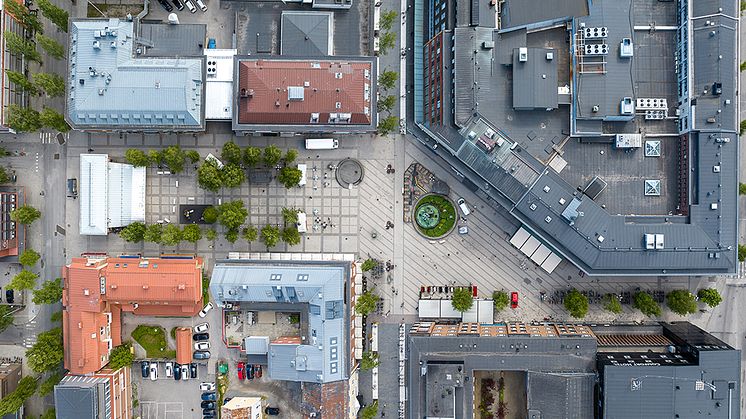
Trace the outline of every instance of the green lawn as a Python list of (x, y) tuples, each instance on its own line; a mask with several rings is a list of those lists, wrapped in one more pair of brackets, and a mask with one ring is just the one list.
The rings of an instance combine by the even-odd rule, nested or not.
[(207, 304), (208, 301), (209, 303), (209, 289), (210, 277), (206, 276), (203, 276), (202, 281), (202, 302), (203, 306)]
[(177, 351), (169, 349), (166, 339), (165, 331), (161, 326), (143, 325), (139, 325), (132, 333), (132, 338), (146, 350), (147, 356), (149, 358), (175, 358)]
[(427, 229), (420, 227), (414, 220), (414, 225), (424, 234), (428, 237), (439, 237), (449, 232), (453, 227), (456, 222), (457, 218), (456, 210), (450, 200), (440, 195), (427, 195), (418, 202), (415, 211), (415, 215), (417, 210), (421, 206), (428, 203), (434, 205), (439, 211), (439, 223), (432, 228)]

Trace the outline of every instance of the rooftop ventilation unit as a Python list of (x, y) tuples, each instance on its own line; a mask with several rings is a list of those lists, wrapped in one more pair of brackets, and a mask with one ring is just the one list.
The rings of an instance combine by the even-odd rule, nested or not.
[(608, 44), (585, 44), (584, 47), (585, 51), (585, 55), (594, 56), (601, 56), (608, 55), (609, 51)]
[(661, 140), (651, 140), (645, 142), (645, 157), (661, 157)]
[(615, 148), (620, 148), (624, 149), (633, 148), (638, 148), (642, 147), (642, 134), (636, 133), (628, 133), (626, 134), (616, 134), (615, 141)]
[(100, 49), (100, 41), (94, 41), (93, 44), (93, 49)]
[(633, 115), (634, 113), (634, 106), (633, 99), (630, 97), (625, 97), (621, 100), (620, 105), (620, 113), (623, 115)]
[(608, 37), (608, 27), (585, 27), (583, 30), (584, 38), (589, 39), (600, 39)]
[(644, 185), (644, 196), (661, 196), (661, 180), (645, 180)]
[(216, 76), (217, 66), (217, 62), (214, 60), (208, 60), (207, 62), (207, 66), (206, 70), (208, 78), (209, 77), (214, 77)]
[(519, 49), (519, 62), (527, 62), (528, 60), (528, 50), (526, 47), (522, 47), (520, 48)]
[(636, 108), (639, 110), (668, 110), (667, 99), (663, 98), (638, 98), (636, 101)]
[(644, 241), (646, 250), (660, 250), (664, 248), (664, 234), (655, 234), (645, 233), (644, 236)]
[(668, 116), (667, 114), (667, 110), (645, 110), (644, 113), (644, 119), (647, 120), (663, 120)]
[(629, 38), (623, 38), (620, 44), (620, 57), (623, 58), (628, 58), (633, 57), (634, 52), (633, 43), (631, 39)]

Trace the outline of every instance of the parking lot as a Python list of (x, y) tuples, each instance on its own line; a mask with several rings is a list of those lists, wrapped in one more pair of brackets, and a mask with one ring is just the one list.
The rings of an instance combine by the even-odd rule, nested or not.
[(181, 419), (202, 418), (202, 410), (200, 406), (200, 397), (202, 393), (199, 388), (200, 382), (214, 382), (215, 374), (209, 372), (206, 363), (198, 363), (198, 375), (197, 379), (181, 380), (176, 380), (172, 377), (165, 377), (165, 362), (158, 362), (158, 379), (154, 381), (149, 378), (143, 378), (139, 361), (134, 364), (132, 374), (141, 417), (145, 419)]

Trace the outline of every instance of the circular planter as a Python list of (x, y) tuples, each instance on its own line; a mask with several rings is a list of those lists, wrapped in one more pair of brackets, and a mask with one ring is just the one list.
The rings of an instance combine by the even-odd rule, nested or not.
[(417, 201), (412, 210), (413, 225), (419, 234), (428, 239), (435, 240), (443, 238), (447, 236), (455, 229), (458, 220), (458, 216), (454, 202), (448, 197), (431, 193), (423, 196)]

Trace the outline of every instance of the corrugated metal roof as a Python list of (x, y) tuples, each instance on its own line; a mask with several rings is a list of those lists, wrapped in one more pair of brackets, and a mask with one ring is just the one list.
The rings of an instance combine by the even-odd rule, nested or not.
[(134, 23), (117, 19), (86, 19), (72, 21), (70, 34), (68, 104), (67, 115), (72, 127), (78, 129), (142, 129), (201, 130), (204, 126), (204, 57), (188, 58), (135, 58), (136, 51)]

